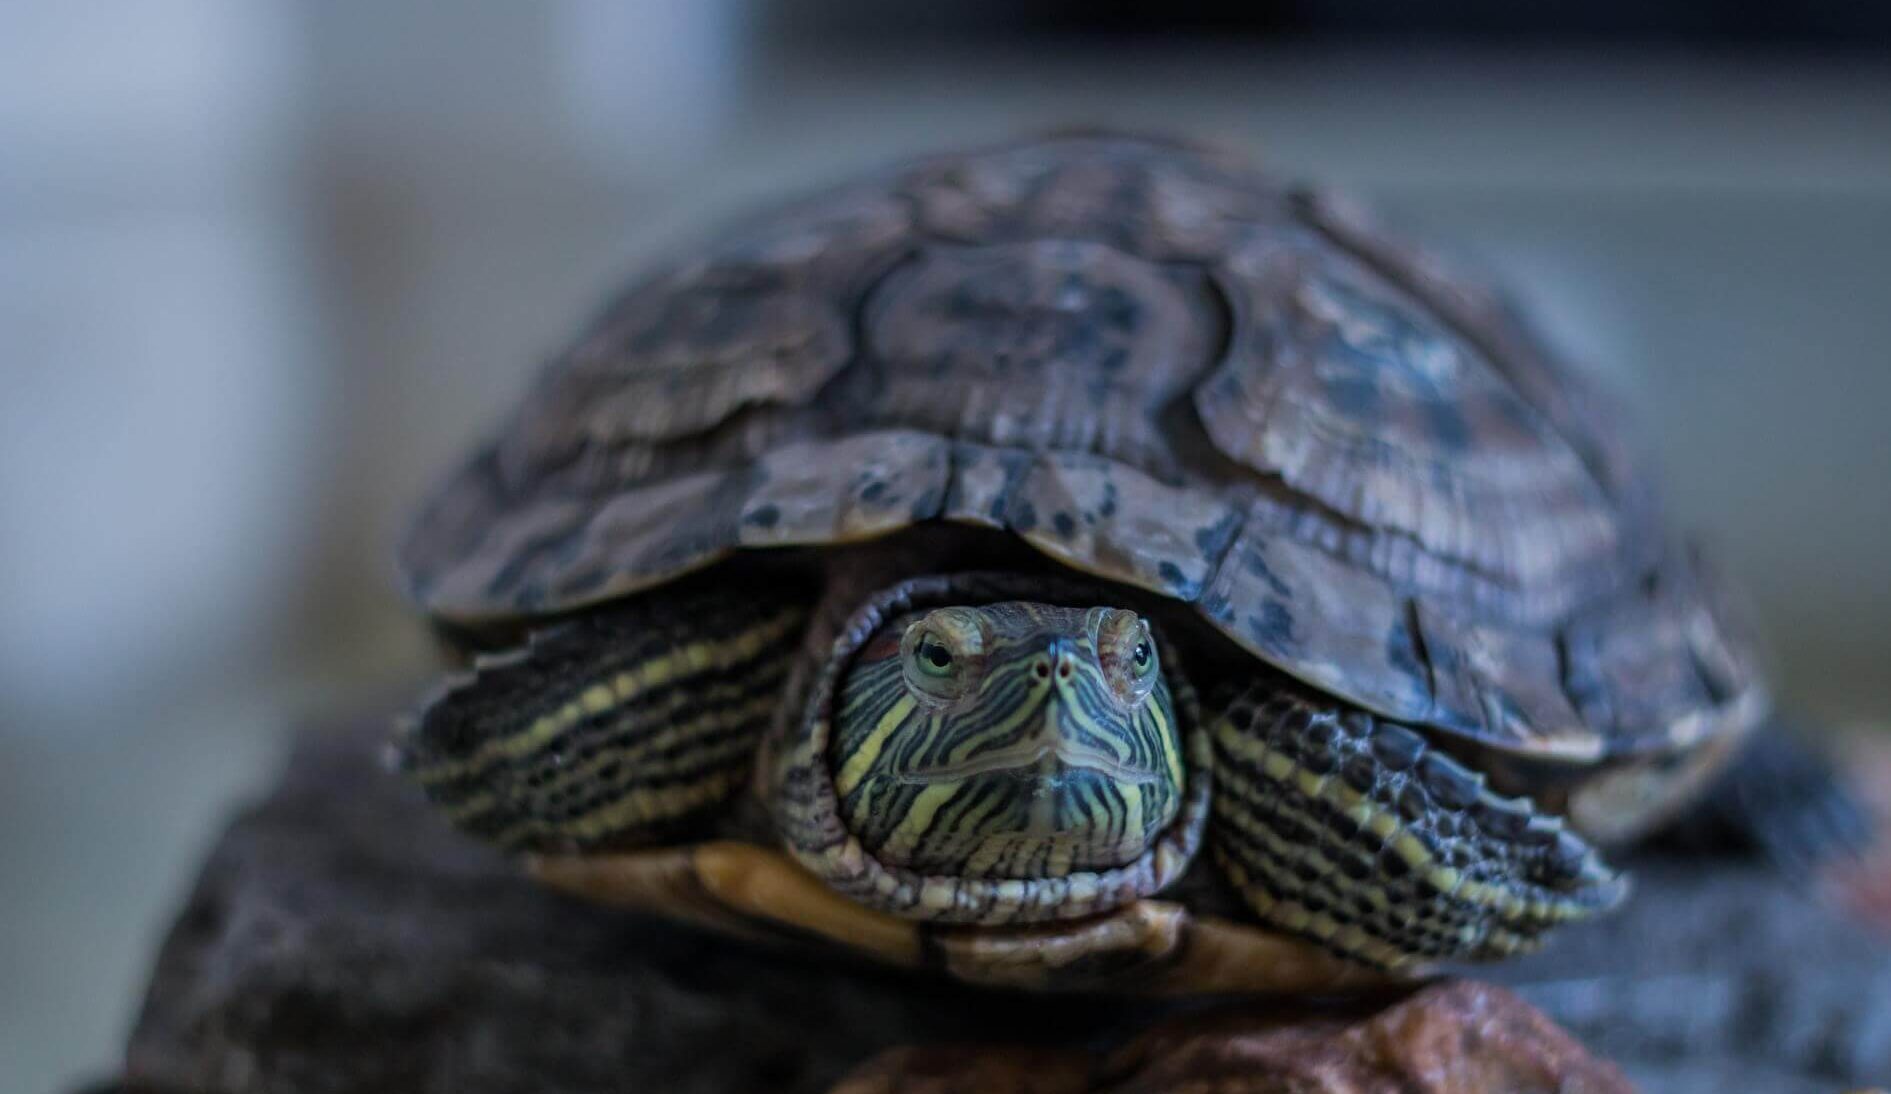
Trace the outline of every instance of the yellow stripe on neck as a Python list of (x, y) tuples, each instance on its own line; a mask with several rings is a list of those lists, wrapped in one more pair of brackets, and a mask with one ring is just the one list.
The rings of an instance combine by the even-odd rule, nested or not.
[(682, 677), (716, 668), (727, 668), (756, 658), (800, 623), (804, 612), (798, 607), (784, 611), (730, 637), (689, 643), (616, 674), (607, 682), (592, 682), (577, 697), (548, 713), (538, 716), (521, 732), (488, 740), (466, 757), (425, 767), (415, 774), (421, 784), (430, 785), (471, 777), (500, 761), (517, 760), (539, 750), (583, 720), (622, 705)]
[(844, 797), (851, 793), (876, 762), (888, 738), (911, 716), (917, 704), (912, 696), (904, 695), (881, 717), (867, 737), (846, 760), (836, 777), (835, 786), (838, 795)]

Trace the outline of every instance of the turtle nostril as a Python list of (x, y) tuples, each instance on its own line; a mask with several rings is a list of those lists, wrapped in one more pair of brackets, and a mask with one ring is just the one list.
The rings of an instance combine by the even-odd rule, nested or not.
[(1039, 662), (1038, 675), (1040, 679), (1047, 679), (1053, 669), (1059, 680), (1066, 681), (1070, 679), (1073, 672), (1073, 666), (1077, 651), (1075, 644), (1067, 638), (1059, 637), (1048, 642), (1045, 653)]
[(1040, 661), (1034, 667), (1034, 674), (1039, 680), (1049, 679), (1051, 672), (1050, 667), (1047, 662)]

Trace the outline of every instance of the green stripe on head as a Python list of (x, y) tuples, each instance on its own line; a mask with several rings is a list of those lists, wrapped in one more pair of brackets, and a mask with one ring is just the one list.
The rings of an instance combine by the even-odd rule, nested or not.
[(883, 861), (930, 873), (1028, 878), (1124, 865), (1140, 855), (1178, 813), (1182, 780), (1172, 701), (1146, 628), (1131, 612), (1108, 608), (1072, 608), (1028, 602), (1004, 602), (980, 606), (952, 606), (896, 619), (860, 653), (841, 687), (831, 758), (844, 817), (867, 849)]

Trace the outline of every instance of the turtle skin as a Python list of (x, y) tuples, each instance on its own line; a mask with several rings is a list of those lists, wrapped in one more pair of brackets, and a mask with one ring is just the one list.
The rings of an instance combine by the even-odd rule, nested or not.
[[(1268, 755), (1317, 764), (1295, 727), (1327, 726), (1371, 771), (1348, 801), (1453, 798), (1466, 817), (1438, 839), (1489, 843), (1550, 876), (1597, 881), (1594, 858), (1560, 824), (1602, 843), (1632, 838), (1670, 815), (1715, 776), (1770, 708), (1751, 633), (1708, 565), (1667, 532), (1651, 474), (1608, 397), (1560, 361), (1488, 283), (1391, 233), (1346, 199), (1283, 181), (1220, 149), (1163, 140), (1086, 135), (1032, 141), (906, 163), (761, 216), (637, 280), (548, 365), (519, 407), (424, 506), (399, 551), (411, 598), (459, 645), (494, 645), (701, 585), (766, 582), (778, 566), (825, 587), (805, 648), (829, 647), (858, 598), (834, 597), (834, 573), (857, 568), (900, 579), (931, 572), (914, 555), (1017, 552), (1004, 570), (1086, 575), (1156, 619), (1219, 681), (1216, 764), (1262, 778)], [(754, 789), (767, 793), (771, 756), (795, 755), (790, 731), (755, 710), (744, 723), (764, 744)], [(483, 667), (488, 679), (546, 680), (531, 648), (560, 649), (538, 638)], [(582, 696), (537, 721), (500, 749), (584, 720)], [(752, 753), (735, 748), (711, 798), (741, 800)], [(671, 857), (631, 904), (688, 874), (701, 907), (704, 871)], [(1407, 776), (1389, 756), (1418, 742), (1436, 779)], [(545, 869), (595, 896), (599, 868), (582, 862)], [(760, 904), (733, 896), (726, 869), (712, 903), (754, 919)], [(1535, 897), (1524, 913), (1547, 921), (1590, 911)], [(819, 933), (858, 920), (828, 908), (796, 922)], [(1045, 945), (968, 938), (979, 944), (1043, 958)], [(893, 887), (883, 876), (843, 872), (847, 885)], [(623, 833), (606, 826), (581, 841), (591, 851)], [(452, 777), (451, 738), (428, 760)], [(765, 820), (744, 830), (754, 844), (774, 836)], [(788, 696), (807, 695), (807, 674), (791, 674)], [(773, 818), (790, 831), (814, 814)], [(833, 883), (823, 859), (799, 861)], [(1242, 785), (1223, 778), (1218, 803)]]

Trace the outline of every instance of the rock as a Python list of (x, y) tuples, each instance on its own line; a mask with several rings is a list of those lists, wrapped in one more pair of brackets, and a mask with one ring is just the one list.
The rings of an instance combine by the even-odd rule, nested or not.
[(911, 1047), (888, 1050), (846, 1076), (828, 1094), (1087, 1094), (1098, 1089), (1094, 1082), (1092, 1057), (1075, 1050), (982, 1045)]
[(162, 950), (127, 1052), (127, 1074), (136, 1088), (220, 1092), (620, 1091), (823, 1090), (859, 1062), (887, 1048), (919, 1040), (1014, 1040), (1017, 1029), (1046, 1046), (1072, 1044), (1140, 1018), (1105, 1000), (1071, 1000), (1051, 1010), (1030, 996), (994, 995), (883, 971), (773, 951), (564, 898), (526, 879), (512, 862), (448, 829), (409, 787), (377, 764), (387, 725), (378, 722), (300, 740), (281, 785), (260, 805), (239, 816), (214, 851)]
[[(564, 899), (526, 880), (510, 862), (443, 827), (417, 796), (376, 764), (383, 726), (303, 739), (280, 786), (263, 804), (239, 817), (215, 850), (161, 953), (126, 1059), (132, 1082), (152, 1087), (213, 1092), (422, 1091), (819, 1090), (867, 1056), (928, 1029), (942, 1038), (976, 1039), (1031, 1013), (1021, 1000), (999, 1007), (934, 984), (917, 993), (898, 975), (848, 971)], [(1029, 1019), (1048, 1038), (1069, 1038), (1101, 1016), (1081, 1009)]]
[(1881, 860), (1814, 884), (1795, 886), (1758, 864), (1707, 855), (1645, 855), (1627, 862), (1637, 893), (1618, 913), (1565, 930), (1543, 953), (1480, 971), (1547, 1012), (1590, 1046), (1619, 1061), (1646, 1090), (1724, 1089), (1711, 1076), (1747, 1076), (1741, 1087), (1782, 1092), (1830, 1092), (1891, 1077), (1891, 936), (1861, 915), (1847, 916), (1834, 909), (1859, 903), (1858, 892), (1884, 889), (1891, 862)]
[(1433, 985), (1388, 1006), (1371, 1006), (1349, 1014), (1309, 1015), (1305, 1008), (1233, 1007), (1171, 1019), (1102, 1058), (1072, 1050), (899, 1049), (877, 1058), (836, 1086), (831, 1094), (977, 1094), (1007, 1091), (1042, 1091), (1048, 1094), (1153, 1094), (1160, 1091), (1217, 1091), (1229, 1094), (1445, 1094), (1468, 1091), (1502, 1091), (1511, 1094), (1618, 1094), (1632, 1089), (1618, 1068), (1593, 1056), (1540, 1013), (1503, 989), (1466, 980)]
[[(956, 1075), (989, 1090), (1028, 1063), (1033, 1090), (1151, 1090), (1193, 1068), (1287, 1066), (1294, 1051), (1336, 1053), (1357, 1076), (1358, 1090), (1431, 1052), (1464, 1068), (1511, 1068), (1498, 1074), (1589, 1076), (1590, 1089), (1622, 1089), (1619, 1081), (1519, 997), (1621, 1061), (1648, 1091), (1692, 1089), (1698, 1075), (1781, 1075), (1768, 1089), (1832, 1091), (1891, 1073), (1891, 965), (1882, 946), (1755, 870), (1687, 862), (1643, 863), (1641, 895), (1627, 911), (1520, 965), (1479, 970), (1506, 979), (1516, 995), (1460, 982), (1352, 1013), (1213, 1007), (992, 993), (748, 945), (563, 898), (524, 879), (508, 860), (453, 833), (376, 761), (386, 728), (378, 721), (303, 738), (278, 789), (235, 821), (216, 849), (162, 950), (127, 1055), (127, 1089), (208, 1093), (827, 1090), (851, 1073), (855, 1089), (952, 1090)], [(974, 1058), (939, 1056), (946, 1044), (988, 1046)], [(1466, 1031), (1490, 1028), (1504, 1035), (1473, 1047)], [(1451, 1017), (1478, 1013), (1492, 1020), (1475, 1028)], [(890, 1075), (909, 1086), (861, 1088)]]

